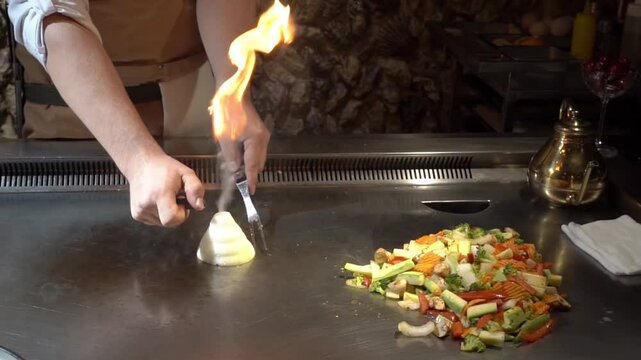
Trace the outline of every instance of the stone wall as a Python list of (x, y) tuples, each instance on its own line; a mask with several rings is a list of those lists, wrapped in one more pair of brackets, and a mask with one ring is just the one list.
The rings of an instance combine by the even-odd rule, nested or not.
[(8, 137), (12, 138), (16, 136), (14, 129), (13, 123), (15, 116), (15, 103), (13, 77), (11, 66), (10, 50), (7, 27), (8, 25), (7, 20), (4, 15), (5, 11), (5, 0), (0, 0), (0, 10), (3, 14), (0, 17), (0, 137)]
[[(273, 133), (291, 135), (303, 133), (366, 133), (431, 132), (436, 130), (436, 119), (443, 90), (448, 85), (445, 76), (450, 65), (441, 50), (434, 46), (427, 27), (428, 21), (506, 21), (517, 20), (521, 14), (535, 6), (538, 0), (285, 0), (291, 6), (297, 30), (295, 42), (291, 46), (283, 47), (259, 61), (253, 83), (252, 92), (257, 108)], [(9, 122), (13, 120), (14, 106), (6, 34), (6, 22), (0, 23), (0, 123), (4, 123), (1, 136), (14, 135)], [(262, 11), (272, 4), (274, 0), (257, 0), (257, 7)]]
[[(431, 132), (436, 130), (442, 90), (447, 84), (447, 69), (451, 66), (442, 51), (434, 46), (426, 23), (432, 21), (505, 21), (518, 20), (522, 13), (536, 5), (536, 1), (524, 0), (289, 0), (297, 29), (295, 42), (290, 46), (283, 47), (268, 55), (257, 68), (253, 83), (253, 94), (256, 107), (274, 133), (292, 135), (303, 133), (366, 133)], [(271, 5), (272, 0), (261, 0), (259, 7), (260, 12)]]

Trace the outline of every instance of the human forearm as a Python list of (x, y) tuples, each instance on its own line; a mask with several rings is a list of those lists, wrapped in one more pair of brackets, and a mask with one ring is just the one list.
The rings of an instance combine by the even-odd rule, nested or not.
[(66, 102), (108, 152), (126, 177), (130, 178), (135, 170), (135, 163), (157, 156), (162, 156), (163, 152), (148, 131), (126, 93), (123, 84), (104, 49), (96, 36), (69, 18), (59, 15), (51, 15), (44, 20), (44, 36), (48, 54), (46, 66), (48, 72), (57, 88)]
[(255, 10), (255, 0), (198, 0), (197, 9), (198, 24), (202, 39), (218, 86), (233, 74), (236, 70), (235, 66), (231, 64), (228, 55), (228, 50), (231, 43), (236, 37), (254, 27), (257, 20)]
[[(186, 220), (188, 213), (183, 206), (176, 203), (176, 195), (183, 189), (191, 206), (198, 211), (204, 209), (204, 188), (193, 170), (166, 155), (150, 134), (127, 95), (124, 86), (109, 57), (99, 40), (97, 31), (89, 31), (91, 20), (86, 16), (84, 26), (72, 18), (56, 14), (45, 17), (42, 28), (36, 21), (35, 35), (44, 38), (46, 51), (39, 51), (40, 61), (46, 68), (53, 82), (66, 102), (108, 152), (130, 183), (130, 206), (132, 217), (146, 224), (152, 225), (177, 226)], [(21, 10), (37, 12), (35, 7)], [(69, 1), (67, 5), (77, 3)], [(44, 34), (39, 33), (44, 27)]]
[[(254, 27), (257, 21), (255, 11), (255, 0), (198, 0), (197, 16), (200, 32), (218, 87), (235, 73), (237, 69), (231, 62), (228, 55), (228, 50), (232, 41), (240, 35)], [(239, 156), (237, 144), (233, 142), (221, 142), (222, 152), (227, 161), (235, 161), (240, 165), (244, 165), (251, 193), (255, 191), (258, 173), (262, 171), (266, 160), (266, 155), (270, 134), (250, 101), (251, 95), (246, 91), (242, 108), (243, 114), (235, 114), (239, 116), (246, 116), (247, 122), (244, 132), (240, 139), (242, 143), (242, 161), (238, 163)], [(235, 121), (233, 115), (231, 120)]]

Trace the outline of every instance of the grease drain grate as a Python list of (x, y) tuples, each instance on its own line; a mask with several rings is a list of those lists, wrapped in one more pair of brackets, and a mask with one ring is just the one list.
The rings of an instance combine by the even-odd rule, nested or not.
[[(397, 183), (424, 183), (447, 182), (472, 178), (471, 164), (472, 156), (408, 155), (384, 155), (328, 155), (320, 157), (289, 156), (269, 158), (263, 171), (259, 176), (259, 181), (264, 185), (295, 184), (299, 185)], [(87, 159), (38, 159), (23, 159), (0, 162), (0, 192), (47, 191), (89, 191), (123, 189), (127, 187), (127, 180), (109, 158)], [(205, 184), (215, 187), (219, 180), (215, 156), (183, 156), (175, 158), (193, 169)]]

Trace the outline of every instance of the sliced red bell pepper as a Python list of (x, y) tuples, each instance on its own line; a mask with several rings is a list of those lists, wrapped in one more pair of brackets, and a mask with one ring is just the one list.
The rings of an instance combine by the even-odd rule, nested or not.
[(534, 258), (536, 254), (536, 249), (534, 245), (535, 244), (531, 244), (527, 243), (529, 244), (523, 244), (518, 246), (518, 250), (519, 249), (525, 252), (528, 258)]
[(503, 317), (504, 312), (503, 310), (499, 310), (498, 312), (494, 314), (494, 321), (495, 321), (502, 325), (504, 321), (504, 315)]
[(519, 261), (523, 261), (527, 260), (527, 256), (525, 256), (520, 252), (522, 251), (516, 250), (518, 251), (513, 251), (513, 260)]
[(536, 330), (531, 332), (524, 332), (521, 336), (522, 339), (527, 342), (530, 343), (534, 342), (542, 338), (551, 332), (554, 327), (556, 322), (554, 319), (550, 319), (547, 323)]
[(427, 312), (429, 309), (429, 303), (427, 298), (423, 292), (419, 292), (418, 295), (420, 307), (419, 309), (421, 314), (427, 314)]
[(473, 264), (474, 264), (474, 260), (475, 261), (473, 253), (469, 252), (471, 253), (468, 253), (467, 258), (468, 263)]
[(519, 276), (509, 275), (511, 276), (507, 276), (507, 279), (516, 283), (522, 286), (530, 295), (534, 295), (536, 294), (536, 290), (524, 280), (520, 277)]
[(467, 301), (478, 299), (488, 300), (503, 299), (507, 299), (508, 296), (504, 293), (500, 291), (492, 290), (482, 290), (480, 291), (474, 291), (457, 293), (458, 296)]
[(493, 314), (485, 314), (487, 315), (483, 315), (478, 321), (476, 325), (479, 329), (483, 329), (489, 322), (493, 320), (494, 316)]
[(496, 244), (494, 248), (495, 248), (495, 253), (500, 253), (506, 250), (508, 247), (502, 244)]
[(389, 264), (394, 265), (396, 264), (404, 261), (408, 259), (407, 258), (398, 256), (395, 256), (388, 260), (388, 262)]
[(367, 277), (364, 277), (362, 283), (363, 286), (368, 287), (371, 285), (371, 280), (372, 282), (371, 278)]
[(536, 268), (536, 273), (539, 275), (543, 275), (543, 272), (544, 268), (542, 263), (537, 263)]
[(451, 328), (451, 332), (453, 340), (454, 339), (462, 339), (463, 337), (464, 328), (463, 324), (459, 321), (455, 322), (454, 322)]

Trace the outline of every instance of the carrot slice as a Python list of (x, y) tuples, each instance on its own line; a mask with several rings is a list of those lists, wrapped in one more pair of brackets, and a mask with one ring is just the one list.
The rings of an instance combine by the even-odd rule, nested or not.
[(534, 295), (536, 294), (536, 290), (524, 280), (521, 278), (517, 276), (507, 276), (508, 280), (515, 282), (523, 287), (530, 295)]
[(500, 268), (508, 266), (506, 265), (511, 265), (516, 269), (520, 271), (525, 271), (527, 270), (527, 266), (525, 262), (512, 259), (503, 259), (505, 260), (500, 260), (495, 263), (494, 268)]
[(501, 282), (495, 284), (492, 289), (496, 291), (502, 292), (506, 294), (508, 298), (518, 300), (526, 298), (529, 296), (529, 293), (520, 285), (511, 281)]
[(415, 266), (413, 270), (421, 272), (427, 275), (431, 275), (435, 266), (442, 261), (441, 257), (433, 253), (428, 253), (420, 258)]
[(415, 240), (416, 243), (420, 244), (429, 245), (437, 241), (437, 236), (433, 234), (429, 234), (431, 235), (425, 235)]
[(539, 315), (541, 315), (548, 312), (550, 307), (549, 305), (541, 301), (538, 301), (533, 304), (533, 310), (534, 314)]

